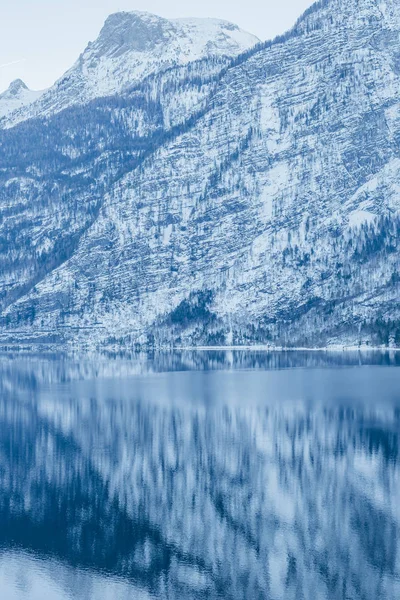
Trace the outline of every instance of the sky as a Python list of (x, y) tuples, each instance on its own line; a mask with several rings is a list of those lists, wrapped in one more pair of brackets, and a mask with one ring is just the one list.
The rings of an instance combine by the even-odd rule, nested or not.
[(306, 8), (312, 4), (312, 0), (189, 0), (116, 0), (13, 0), (0, 0), (0, 92), (7, 88), (11, 81), (20, 77), (31, 89), (44, 89), (53, 84), (75, 61), (86, 46), (88, 42), (96, 38), (107, 16), (112, 13), (120, 11), (139, 10), (150, 12), (167, 18), (188, 17), (208, 17), (221, 18), (233, 22), (264, 40), (269, 39), (289, 29)]

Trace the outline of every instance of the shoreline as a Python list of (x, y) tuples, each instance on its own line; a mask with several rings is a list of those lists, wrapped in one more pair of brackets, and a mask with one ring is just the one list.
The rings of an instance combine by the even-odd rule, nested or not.
[(50, 353), (69, 354), (92, 354), (115, 353), (137, 355), (155, 353), (194, 352), (247, 352), (252, 353), (257, 352), (269, 354), (278, 353), (333, 353), (337, 354), (344, 353), (358, 353), (363, 354), (372, 352), (389, 353), (396, 353), (400, 352), (400, 347), (370, 346), (353, 346), (337, 345), (325, 347), (277, 347), (261, 345), (257, 346), (248, 345), (244, 346), (186, 346), (168, 347), (170, 346), (151, 348), (115, 347), (106, 346), (102, 347), (79, 346), (62, 346), (42, 344), (10, 344), (0, 345), (0, 354), (17, 353), (25, 353), (46, 354)]
[(377, 352), (400, 352), (400, 347), (389, 347), (347, 346), (336, 345), (338, 346), (324, 347), (293, 347), (288, 348), (284, 347), (258, 346), (188, 346), (160, 349), (163, 351), (203, 351), (243, 351), (272, 352), (338, 352), (368, 352), (372, 351)]

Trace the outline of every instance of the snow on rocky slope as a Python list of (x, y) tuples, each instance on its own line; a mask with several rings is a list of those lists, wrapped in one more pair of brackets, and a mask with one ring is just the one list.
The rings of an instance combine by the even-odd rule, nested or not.
[(14, 124), (32, 116), (52, 113), (77, 103), (84, 103), (98, 97), (116, 94), (141, 81), (147, 76), (174, 67), (207, 58), (231, 58), (259, 43), (259, 39), (229, 22), (215, 19), (186, 19), (168, 20), (148, 13), (138, 12), (119, 12), (108, 17), (97, 39), (89, 44), (78, 60), (35, 105), (27, 110), (20, 111), (7, 121), (6, 125)]
[[(66, 110), (45, 120), (33, 119), (0, 133), (0, 153), (6, 147), (8, 164), (0, 173), (1, 229), (3, 237), (1, 294), (3, 339), (146, 345), (241, 344), (323, 345), (331, 343), (400, 345), (399, 282), (400, 180), (400, 7), (394, 0), (378, 3), (369, 0), (322, 0), (312, 7), (288, 34), (249, 51), (228, 64), (213, 57), (153, 74), (121, 95)], [(9, 156), (18, 147), (19, 167)], [(42, 140), (32, 151), (31, 139)], [(179, 98), (185, 98), (183, 111), (179, 109)]]
[(11, 83), (8, 89), (4, 92), (0, 94), (0, 119), (9, 115), (13, 112), (26, 106), (30, 105), (41, 97), (46, 91), (36, 91), (30, 90), (22, 80), (18, 79)]

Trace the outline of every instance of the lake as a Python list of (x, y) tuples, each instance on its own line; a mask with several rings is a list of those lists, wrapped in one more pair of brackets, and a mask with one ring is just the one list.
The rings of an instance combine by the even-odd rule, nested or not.
[(112, 355), (76, 357), (3, 354), (0, 359), (0, 598), (7, 600), (49, 600), (208, 599), (371, 600), (400, 598), (400, 473), (399, 450), (400, 416), (400, 353), (264, 353), (216, 351), (124, 356)]

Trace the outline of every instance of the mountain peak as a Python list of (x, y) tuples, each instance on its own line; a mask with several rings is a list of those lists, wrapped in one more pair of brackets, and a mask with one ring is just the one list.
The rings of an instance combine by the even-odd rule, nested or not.
[(15, 111), (31, 104), (41, 96), (45, 92), (41, 91), (31, 91), (21, 79), (17, 79), (12, 81), (7, 90), (0, 94), (0, 119), (9, 115)]
[(167, 70), (172, 67), (183, 67), (190, 63), (209, 58), (227, 61), (254, 46), (260, 41), (257, 37), (224, 20), (187, 18), (170, 20), (147, 12), (130, 11), (114, 13), (108, 16), (96, 40), (89, 43), (74, 65), (47, 91), (33, 109), (14, 113), (8, 125), (15, 124), (35, 114), (57, 112), (69, 106), (88, 102), (96, 98), (119, 94), (141, 82), (147, 77)]
[(208, 58), (231, 59), (254, 46), (260, 41), (257, 37), (242, 30), (238, 26), (223, 20), (213, 19), (179, 19), (171, 20), (145, 12), (134, 11), (113, 13), (106, 20), (96, 40), (90, 43), (70, 70), (66, 72), (44, 96), (42, 101), (47, 110), (57, 111), (73, 104), (85, 103), (95, 98), (118, 94), (140, 82), (147, 76), (162, 72), (172, 67), (184, 66), (189, 63)]
[(234, 56), (259, 42), (258, 38), (241, 30), (238, 26), (223, 20), (213, 19), (201, 19), (191, 18), (170, 20), (147, 12), (134, 11), (113, 13), (107, 18), (96, 41), (90, 44), (84, 53), (83, 58), (87, 57), (91, 59), (103, 57), (114, 58), (130, 53), (146, 53), (159, 52), (158, 59), (167, 60), (173, 63), (187, 62), (210, 55), (219, 55)]
[(106, 20), (98, 38), (90, 47), (95, 46), (102, 55), (113, 56), (120, 55), (129, 50), (133, 51), (142, 52), (151, 51), (151, 49), (159, 43), (166, 42), (171, 32), (171, 23), (167, 20), (145, 12), (134, 11), (132, 12), (119, 12), (111, 14)]
[(28, 90), (28, 88), (24, 82), (20, 79), (18, 78), (11, 82), (7, 91), (10, 95), (15, 95), (19, 94), (22, 90)]

